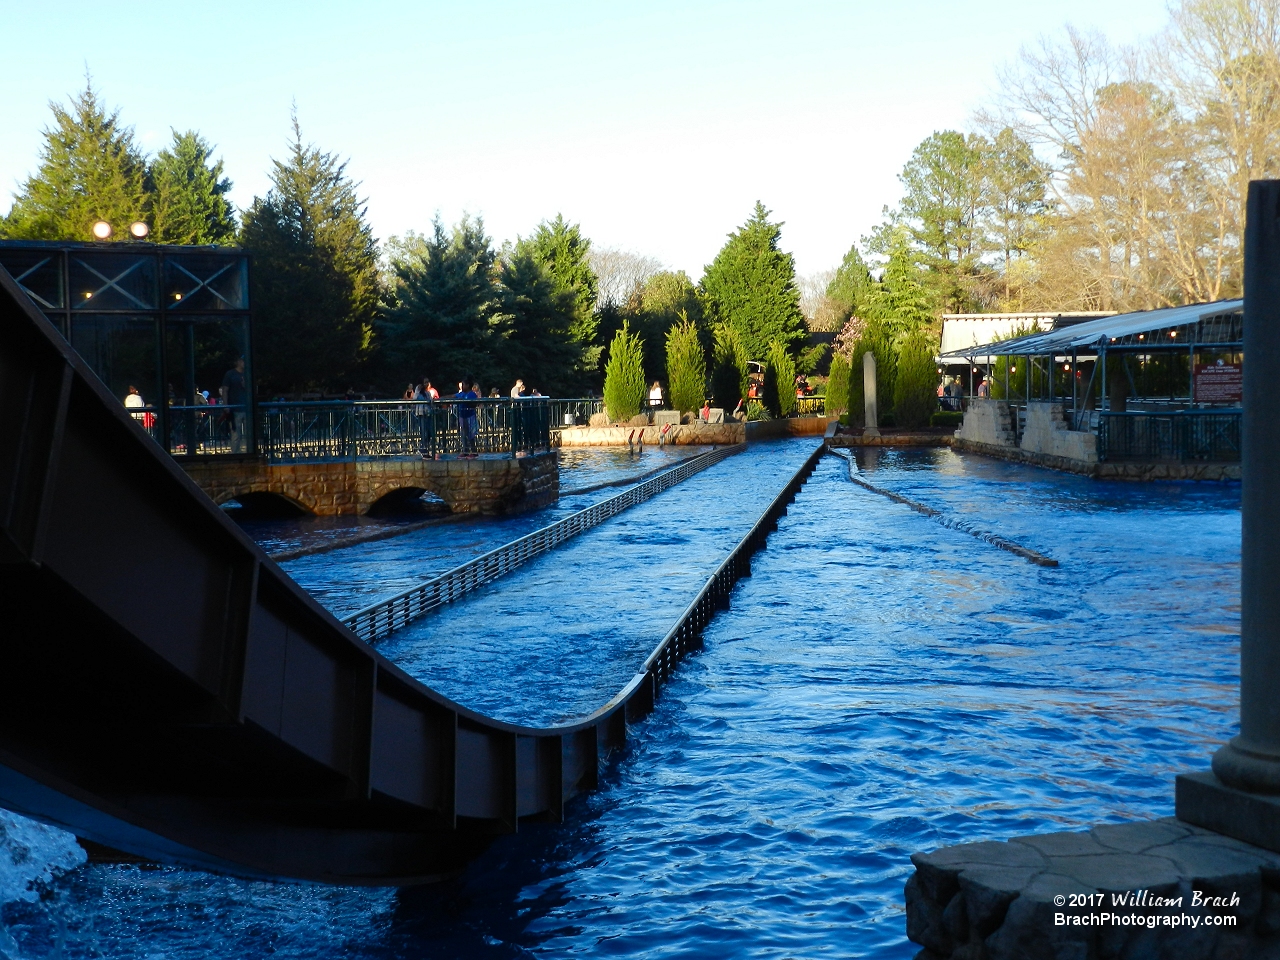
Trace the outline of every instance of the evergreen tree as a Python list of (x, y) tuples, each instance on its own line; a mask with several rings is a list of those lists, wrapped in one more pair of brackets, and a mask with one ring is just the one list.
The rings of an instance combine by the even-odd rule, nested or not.
[(705, 351), (711, 340), (703, 322), (703, 312), (696, 288), (684, 271), (662, 271), (651, 276), (640, 289), (638, 308), (635, 312), (635, 326), (646, 345), (645, 366), (646, 376), (655, 379), (670, 379), (671, 373), (667, 366), (664, 348), (670, 331), (687, 319), (693, 323)]
[(302, 141), (296, 116), (292, 117), (294, 138), (286, 161), (273, 160), (272, 188), (265, 198), (255, 198), (244, 218), (240, 241), (254, 256), (252, 297), (255, 307), (255, 343), (259, 374), (268, 389), (344, 388), (369, 349), (379, 293), (376, 244), (365, 218), (365, 209), (345, 171), (345, 162)]
[(220, 244), (235, 242), (236, 227), (233, 208), (226, 198), (233, 183), (223, 175), (222, 160), (212, 161), (213, 148), (194, 130), (181, 133), (173, 130), (173, 147), (159, 152), (151, 168), (153, 191), (151, 237), (156, 242), (178, 244)]
[(767, 355), (764, 372), (764, 377), (760, 397), (761, 405), (771, 418), (779, 418), (782, 413), (781, 408), (779, 384), (779, 373), (771, 350)]
[(851, 371), (850, 364), (843, 353), (837, 351), (832, 358), (825, 396), (825, 412), (828, 417), (837, 417), (849, 410)]
[(668, 383), (671, 406), (680, 412), (695, 411), (701, 408), (706, 396), (706, 376), (704, 352), (695, 325), (686, 316), (680, 323), (669, 330), (666, 338)]
[(796, 372), (795, 359), (779, 340), (770, 344), (768, 369), (772, 370), (776, 381), (777, 411), (773, 416), (787, 416), (795, 412), (796, 406), (795, 386)]
[(897, 226), (887, 236), (888, 258), (879, 283), (874, 286), (867, 297), (867, 318), (879, 321), (890, 340), (897, 340), (920, 327), (930, 325), (934, 319), (935, 305), (911, 249), (908, 234), (903, 228)]
[(728, 323), (737, 329), (750, 358), (763, 358), (771, 342), (778, 341), (794, 354), (806, 338), (792, 255), (779, 250), (780, 225), (768, 221), (769, 212), (757, 201), (753, 215), (739, 230), (730, 235), (728, 241), (705, 271), (701, 284), (710, 320)]
[(131, 239), (127, 228), (133, 221), (146, 220), (149, 210), (145, 159), (135, 143), (132, 128), (121, 125), (118, 111), (106, 112), (90, 82), (82, 92), (71, 100), (70, 109), (51, 101), (54, 123), (43, 131), (44, 140), (36, 173), (29, 177), (15, 197), (9, 213), (0, 224), (0, 235), (16, 239), (93, 241), (91, 227), (97, 220), (105, 220), (114, 227), (113, 240)]
[(936, 392), (937, 378), (934, 358), (937, 344), (925, 329), (916, 329), (903, 340), (898, 362), (893, 395), (893, 407), (897, 426), (916, 429), (927, 425), (932, 413), (936, 408)]
[[(503, 313), (502, 297), (492, 281), (496, 257), (481, 220), (464, 217), (450, 233), (437, 216), (431, 237), (412, 234), (388, 244), (391, 277), (378, 330), (384, 379), (396, 384), (419, 381), (423, 376), (437, 380), (442, 393), (459, 379), (475, 376), (491, 382), (512, 372), (512, 366), (495, 364), (496, 347), (511, 323)], [(566, 294), (559, 285), (548, 291), (541, 269), (534, 277), (529, 257), (520, 254), (506, 294), (507, 306), (524, 314), (525, 332), (536, 336), (537, 314), (547, 307), (563, 308)], [(542, 317), (553, 329), (564, 322), (563, 314), (553, 319)], [(531, 347), (524, 335), (518, 341), (522, 350)]]
[(629, 323), (624, 321), (622, 328), (616, 334), (609, 348), (604, 387), (604, 399), (608, 416), (615, 422), (624, 422), (637, 415), (644, 405), (647, 395), (647, 388), (643, 367), (643, 342), (629, 329)]
[(506, 326), (505, 336), (492, 364), (511, 382), (518, 378), (549, 396), (571, 396), (579, 381), (587, 346), (574, 335), (576, 299), (574, 291), (553, 276), (528, 248), (518, 245), (503, 263), (500, 274), (503, 297), (502, 309)]
[(875, 285), (869, 269), (859, 252), (857, 245), (853, 245), (845, 255), (841, 264), (827, 286), (825, 293), (841, 327), (852, 316), (857, 314), (865, 308), (868, 298)]
[(718, 324), (714, 331), (713, 369), (711, 387), (715, 405), (725, 410), (726, 414), (731, 413), (746, 394), (747, 368), (745, 351), (735, 329), (727, 324)]
[(580, 352), (572, 371), (566, 371), (565, 382), (573, 381), (581, 387), (597, 367), (602, 347), (595, 342), (599, 325), (595, 310), (598, 293), (598, 279), (590, 264), (590, 240), (582, 236), (579, 225), (567, 223), (560, 213), (553, 221), (540, 223), (532, 236), (518, 241), (517, 247), (522, 247), (544, 266), (554, 279), (573, 294), (571, 336), (580, 346)]

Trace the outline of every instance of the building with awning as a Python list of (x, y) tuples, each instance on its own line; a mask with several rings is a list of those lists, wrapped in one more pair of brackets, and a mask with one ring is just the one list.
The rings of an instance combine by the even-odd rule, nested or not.
[[(1004, 405), (1004, 410), (982, 408), (957, 434), (992, 439), (993, 415), (1008, 419), (1008, 435), (996, 439), (1026, 450), (1028, 442), (1042, 453), (1108, 461), (1177, 462), (1238, 462), (1243, 352), (1243, 300), (1238, 299), (1098, 317), (1054, 325), (1026, 335), (943, 349), (939, 361), (963, 363), (987, 378), (991, 401)], [(1059, 437), (1060, 428), (1078, 437)], [(971, 397), (968, 407), (982, 403)]]

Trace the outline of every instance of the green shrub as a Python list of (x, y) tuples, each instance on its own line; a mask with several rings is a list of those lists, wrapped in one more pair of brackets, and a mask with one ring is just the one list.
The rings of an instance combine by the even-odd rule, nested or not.
[(747, 421), (760, 421), (772, 419), (769, 412), (765, 406), (759, 400), (750, 400), (747, 404), (745, 411)]
[(643, 367), (643, 343), (638, 336), (630, 332), (628, 322), (624, 321), (622, 328), (617, 331), (610, 346), (605, 372), (604, 397), (607, 412), (612, 422), (624, 422), (637, 415), (645, 405), (647, 390)]
[(895, 428), (897, 424), (896, 418), (892, 412), (890, 412), (879, 415), (879, 427), (884, 428)]
[(668, 331), (666, 341), (668, 381), (671, 407), (679, 412), (696, 411), (701, 408), (706, 397), (706, 375), (704, 354), (696, 326), (686, 316)]
[(851, 371), (849, 362), (842, 353), (837, 352), (833, 357), (831, 362), (829, 378), (825, 388), (825, 400), (826, 412), (828, 416), (835, 416), (849, 410), (850, 387)]
[(935, 361), (936, 344), (927, 332), (921, 329), (910, 333), (903, 341), (897, 367), (893, 397), (893, 410), (897, 423), (908, 429), (916, 429), (926, 425), (937, 406), (936, 398), (937, 376)]
[(764, 406), (774, 418), (784, 417), (794, 413), (796, 407), (795, 386), (796, 369), (794, 360), (782, 342), (772, 341), (767, 356), (761, 400)]
[(728, 413), (734, 410), (739, 402), (746, 394), (747, 369), (745, 352), (736, 329), (723, 323), (716, 326), (714, 333), (713, 367), (711, 381), (711, 390), (715, 405), (722, 408)]
[(956, 411), (936, 411), (930, 417), (930, 426), (937, 427), (960, 427), (963, 421), (963, 413)]

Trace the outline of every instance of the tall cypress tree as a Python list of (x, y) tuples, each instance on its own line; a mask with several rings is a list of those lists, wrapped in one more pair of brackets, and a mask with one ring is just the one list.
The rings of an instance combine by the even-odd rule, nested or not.
[(747, 359), (736, 329), (726, 324), (718, 324), (714, 331), (713, 369), (711, 384), (711, 391), (716, 405), (724, 409), (726, 415), (731, 414), (740, 400), (746, 396), (747, 378)]
[(159, 153), (150, 168), (154, 192), (151, 238), (158, 242), (178, 244), (218, 244), (235, 242), (236, 227), (233, 208), (226, 197), (233, 183), (223, 175), (223, 160), (212, 161), (213, 147), (193, 130), (180, 133), (174, 130), (172, 147)]
[(292, 119), (293, 137), (286, 161), (272, 160), (272, 188), (265, 198), (255, 198), (244, 218), (240, 241), (254, 255), (253, 300), (255, 307), (255, 344), (259, 376), (268, 390), (341, 389), (355, 375), (370, 346), (373, 320), (379, 295), (376, 242), (366, 221), (364, 203), (356, 193), (357, 185), (346, 174), (346, 163), (302, 141), (296, 114)]
[(671, 406), (676, 410), (682, 412), (699, 410), (706, 397), (706, 380), (705, 357), (696, 326), (686, 317), (667, 332), (666, 341), (668, 380), (668, 388)]
[(54, 123), (43, 131), (45, 142), (41, 149), (39, 167), (18, 192), (8, 215), (0, 223), (0, 234), (15, 239), (88, 241), (94, 239), (90, 229), (97, 220), (107, 220), (115, 229), (112, 239), (129, 239), (128, 227), (133, 221), (146, 220), (149, 209), (146, 162), (134, 140), (132, 128), (121, 124), (118, 110), (107, 112), (89, 80), (84, 90), (70, 101), (70, 109), (51, 101)]
[(779, 341), (794, 355), (806, 338), (792, 254), (779, 250), (781, 224), (768, 221), (769, 211), (757, 201), (753, 215), (745, 224), (732, 234), (713, 262), (707, 266), (701, 283), (711, 320), (718, 322), (727, 322), (736, 328), (751, 358), (764, 359), (772, 341)]

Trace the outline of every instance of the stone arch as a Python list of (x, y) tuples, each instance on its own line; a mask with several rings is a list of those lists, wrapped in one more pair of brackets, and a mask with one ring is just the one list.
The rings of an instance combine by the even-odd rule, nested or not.
[(257, 482), (217, 490), (213, 497), (215, 503), (221, 505), (229, 501), (234, 500), (251, 509), (256, 508), (266, 513), (316, 514), (315, 504), (306, 502), (304, 496), (293, 496), (283, 491), (280, 484), (265, 482)]
[(374, 486), (370, 493), (370, 499), (361, 512), (372, 515), (401, 512), (408, 510), (422, 510), (424, 505), (419, 502), (424, 494), (430, 494), (436, 502), (443, 502), (429, 480), (423, 477), (413, 478), (400, 477), (388, 480)]

